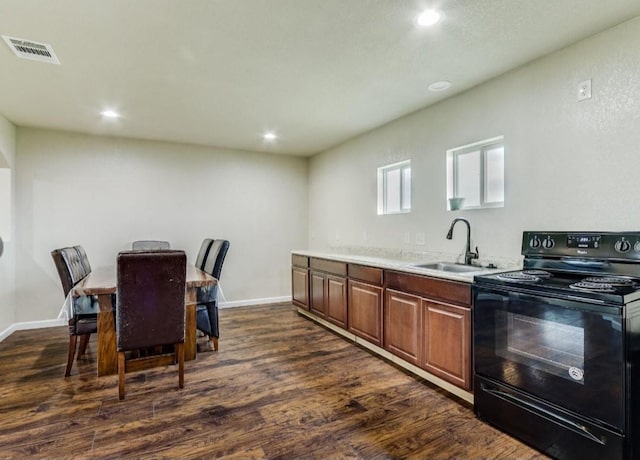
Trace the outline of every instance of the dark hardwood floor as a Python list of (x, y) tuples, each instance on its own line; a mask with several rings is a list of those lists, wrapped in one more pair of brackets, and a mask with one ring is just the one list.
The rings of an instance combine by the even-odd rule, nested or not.
[(416, 377), (412, 376), (297, 314), (290, 304), (226, 309), (220, 311), (221, 336), (219, 352), (199, 353), (197, 360), (185, 364), (185, 388), (179, 391), (176, 366), (126, 374), (126, 400), (118, 401), (117, 376), (99, 377), (95, 375), (95, 336), (90, 342), (86, 359), (74, 363), (71, 377), (64, 379), (68, 336), (65, 327), (15, 332), (0, 344), (0, 459), (47, 458), (150, 458), (157, 459), (200, 458), (321, 458), (384, 459), (388, 458), (487, 459), (546, 458), (539, 453), (474, 418), (468, 405)]

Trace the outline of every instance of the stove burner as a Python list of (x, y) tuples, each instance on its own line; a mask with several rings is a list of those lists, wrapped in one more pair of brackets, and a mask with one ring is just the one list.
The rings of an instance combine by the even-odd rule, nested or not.
[(549, 278), (552, 276), (549, 272), (542, 270), (523, 270), (521, 273), (534, 276), (541, 278)]
[(613, 287), (633, 287), (635, 284), (633, 280), (629, 278), (614, 276), (605, 276), (601, 277), (590, 277), (583, 280), (584, 282), (600, 284), (607, 284)]
[(617, 291), (614, 285), (602, 282), (593, 282), (584, 280), (570, 285), (571, 290), (572, 289), (588, 292), (613, 293)]
[[(540, 276), (535, 276), (537, 275), (524, 272), (509, 272), (507, 273), (498, 274), (497, 278), (507, 281), (520, 282), (538, 282), (541, 280)], [(531, 270), (531, 272), (535, 272), (535, 270)]]

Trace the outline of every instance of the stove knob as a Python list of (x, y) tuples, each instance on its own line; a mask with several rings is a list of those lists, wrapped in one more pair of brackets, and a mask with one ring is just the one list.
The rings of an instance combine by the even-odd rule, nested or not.
[(531, 248), (536, 249), (540, 247), (541, 246), (541, 242), (538, 236), (532, 236), (534, 237), (530, 240), (529, 245)]
[(550, 249), (554, 247), (555, 245), (555, 241), (549, 236), (543, 240), (542, 243), (543, 248), (548, 249)]
[(637, 241), (634, 246), (634, 251), (636, 252), (640, 252), (640, 241)]
[(630, 242), (623, 239), (624, 240), (620, 240), (616, 241), (615, 246), (614, 245), (616, 251), (620, 253), (625, 253), (629, 251), (631, 247), (631, 246)]

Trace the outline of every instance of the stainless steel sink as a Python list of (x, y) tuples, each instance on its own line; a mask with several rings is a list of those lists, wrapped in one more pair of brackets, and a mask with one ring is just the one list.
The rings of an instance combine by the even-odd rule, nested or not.
[(422, 268), (457, 273), (464, 273), (468, 272), (481, 271), (483, 267), (478, 267), (467, 265), (453, 263), (443, 262), (434, 262), (436, 263), (415, 264), (414, 267), (418, 268)]

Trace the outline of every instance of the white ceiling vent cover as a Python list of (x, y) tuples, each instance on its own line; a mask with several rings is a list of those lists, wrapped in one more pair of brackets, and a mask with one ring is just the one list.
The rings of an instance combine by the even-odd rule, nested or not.
[(60, 65), (60, 62), (55, 53), (50, 45), (29, 40), (1, 35), (4, 40), (17, 57), (21, 58)]

